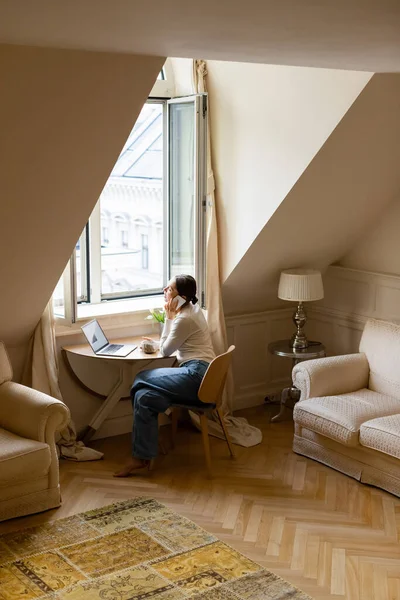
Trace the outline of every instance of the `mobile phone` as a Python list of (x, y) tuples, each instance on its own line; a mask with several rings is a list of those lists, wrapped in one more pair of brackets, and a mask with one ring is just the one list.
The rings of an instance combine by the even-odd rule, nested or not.
[(186, 300), (179, 295), (174, 298), (174, 299), (176, 302), (176, 310), (180, 308), (182, 305), (186, 303)]

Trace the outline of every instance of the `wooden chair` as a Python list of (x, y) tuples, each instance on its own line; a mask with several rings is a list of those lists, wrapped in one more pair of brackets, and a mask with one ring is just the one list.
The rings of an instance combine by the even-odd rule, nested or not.
[(227, 352), (216, 357), (210, 364), (204, 376), (198, 392), (198, 399), (205, 405), (200, 407), (173, 407), (171, 416), (172, 422), (172, 445), (175, 446), (179, 412), (180, 408), (185, 408), (196, 414), (200, 417), (200, 422), (204, 451), (208, 473), (211, 474), (211, 460), (208, 429), (207, 415), (213, 411), (217, 414), (231, 457), (235, 459), (235, 455), (230, 437), (224, 421), (223, 413), (220, 406), (227, 376), (233, 353), (235, 346), (231, 345)]

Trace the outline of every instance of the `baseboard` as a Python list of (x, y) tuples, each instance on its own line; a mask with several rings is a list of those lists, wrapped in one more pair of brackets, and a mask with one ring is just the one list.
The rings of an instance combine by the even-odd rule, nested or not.
[(280, 394), (283, 389), (291, 385), (290, 380), (282, 380), (278, 382), (274, 382), (274, 384), (269, 386), (261, 391), (258, 389), (257, 391), (244, 394), (237, 395), (234, 397), (233, 408), (233, 412), (241, 410), (258, 406), (265, 404), (265, 398), (268, 396), (272, 396)]
[(250, 408), (264, 404), (265, 400), (264, 401), (265, 396), (255, 395), (250, 396), (240, 396), (234, 398), (233, 407), (233, 412), (234, 412), (248, 408)]

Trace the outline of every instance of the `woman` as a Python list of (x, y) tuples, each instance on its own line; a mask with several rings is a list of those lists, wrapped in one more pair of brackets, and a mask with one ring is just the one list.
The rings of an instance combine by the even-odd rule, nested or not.
[[(165, 309), (165, 322), (160, 342), (160, 353), (164, 356), (176, 355), (179, 367), (173, 368), (161, 368), (144, 371), (136, 376), (131, 391), (134, 414), (134, 424), (132, 442), (132, 457), (126, 466), (114, 476), (125, 477), (134, 472), (149, 468), (151, 460), (157, 456), (158, 440), (158, 414), (164, 412), (173, 405), (195, 406), (200, 404), (197, 395), (201, 382), (209, 364), (215, 357), (207, 324), (201, 309), (197, 303), (195, 279), (189, 275), (180, 275), (173, 278), (164, 289)], [(177, 309), (177, 296), (181, 296), (186, 301)]]

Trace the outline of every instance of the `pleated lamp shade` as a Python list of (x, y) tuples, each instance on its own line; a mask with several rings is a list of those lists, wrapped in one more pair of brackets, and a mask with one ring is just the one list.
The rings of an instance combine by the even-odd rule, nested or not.
[(290, 269), (281, 272), (278, 293), (280, 299), (292, 301), (303, 302), (319, 300), (324, 297), (322, 278), (320, 271), (309, 269)]

